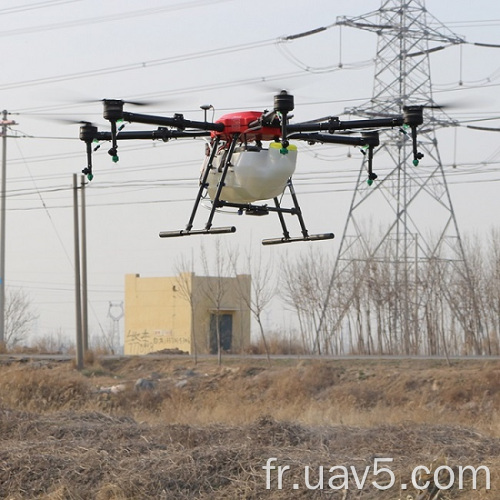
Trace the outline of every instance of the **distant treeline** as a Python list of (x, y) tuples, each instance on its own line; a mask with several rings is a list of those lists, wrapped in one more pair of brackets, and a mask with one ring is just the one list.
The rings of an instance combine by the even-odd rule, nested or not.
[(300, 327), (300, 334), (305, 350), (325, 354), (360, 354), (459, 355), (500, 354), (500, 230), (493, 230), (485, 239), (463, 239), (463, 248), (466, 259), (456, 259), (450, 247), (461, 243), (457, 240), (441, 243), (431, 257), (420, 257), (417, 247), (411, 255), (400, 256), (391, 241), (375, 252), (366, 251), (337, 262), (333, 259), (312, 251), (284, 264), (281, 273), (281, 295), (296, 313)]

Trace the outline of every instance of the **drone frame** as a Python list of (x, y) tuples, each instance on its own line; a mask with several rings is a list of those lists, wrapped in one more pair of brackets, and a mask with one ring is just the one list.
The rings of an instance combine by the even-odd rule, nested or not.
[[(186, 228), (174, 231), (163, 231), (158, 234), (161, 238), (185, 236), (199, 234), (219, 234), (236, 232), (235, 226), (212, 227), (216, 210), (225, 207), (236, 208), (240, 214), (244, 212), (249, 215), (266, 215), (273, 211), (277, 213), (283, 233), (282, 237), (262, 240), (263, 245), (270, 245), (300, 241), (313, 241), (333, 239), (334, 233), (309, 234), (298, 201), (291, 176), (285, 186), (291, 196), (293, 207), (289, 208), (283, 207), (277, 197), (273, 197), (274, 205), (230, 202), (221, 198), (222, 192), (237, 142), (247, 142), (248, 132), (255, 141), (263, 138), (281, 142), (281, 153), (286, 154), (290, 139), (306, 141), (310, 144), (321, 143), (343, 144), (362, 147), (367, 150), (368, 185), (378, 177), (372, 169), (374, 149), (380, 144), (378, 129), (384, 128), (407, 127), (411, 129), (413, 164), (417, 165), (423, 156), (417, 149), (417, 127), (423, 123), (423, 106), (414, 105), (403, 108), (403, 114), (392, 117), (342, 121), (333, 116), (314, 121), (292, 124), (288, 122), (288, 113), (294, 109), (293, 96), (282, 90), (274, 99), (274, 111), (265, 111), (243, 129), (232, 127), (222, 119), (216, 122), (200, 121), (186, 120), (182, 114), (167, 117), (127, 112), (123, 110), (125, 102), (119, 99), (103, 99), (104, 110), (103, 115), (111, 124), (111, 132), (99, 131), (93, 123), (83, 122), (80, 131), (80, 139), (86, 143), (87, 165), (83, 172), (91, 181), (93, 177), (92, 163), (93, 143), (97, 141), (111, 141), (111, 147), (108, 152), (114, 162), (118, 161), (118, 141), (139, 139), (168, 141), (172, 139), (183, 138), (211, 137), (212, 145), (207, 164), (203, 172), (198, 191)], [(196, 214), (208, 187), (208, 175), (214, 168), (214, 160), (222, 140), (227, 153), (218, 167), (221, 173), (206, 225), (201, 229), (193, 229)], [(116, 124), (121, 121), (157, 125), (158, 129), (150, 131), (124, 131)], [(292, 238), (285, 221), (284, 214), (296, 215), (301, 229), (301, 236)], [(337, 131), (361, 131), (359, 136), (345, 135)]]

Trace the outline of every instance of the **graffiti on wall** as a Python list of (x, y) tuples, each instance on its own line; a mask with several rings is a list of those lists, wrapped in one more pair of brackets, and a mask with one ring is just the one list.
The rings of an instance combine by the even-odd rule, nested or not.
[(185, 336), (181, 335), (177, 335), (171, 330), (157, 330), (149, 331), (147, 330), (139, 331), (130, 330), (125, 333), (125, 354), (145, 354), (166, 349), (178, 349), (186, 352), (190, 352), (190, 340)]

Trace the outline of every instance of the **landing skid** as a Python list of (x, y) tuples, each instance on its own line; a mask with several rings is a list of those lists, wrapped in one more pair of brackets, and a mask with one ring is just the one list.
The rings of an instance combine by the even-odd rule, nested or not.
[[(292, 182), (291, 177), (286, 184), (292, 198), (293, 208), (286, 208), (282, 207), (278, 198), (274, 198), (274, 206), (227, 202), (220, 198), (232, 156), (239, 134), (235, 134), (231, 143), (222, 168), (222, 174), (215, 195), (207, 222), (203, 229), (193, 229), (194, 220), (201, 201), (206, 193), (208, 185), (207, 181), (210, 170), (214, 168), (213, 163), (216, 152), (218, 148), (220, 137), (216, 138), (206, 167), (203, 173), (198, 192), (190, 218), (184, 230), (166, 231), (158, 233), (161, 238), (186, 236), (198, 234), (217, 234), (232, 233), (236, 231), (235, 226), (221, 227), (212, 227), (213, 218), (217, 209), (224, 207), (236, 208), (241, 213), (256, 216), (268, 215), (271, 211), (277, 213), (283, 232), (283, 236), (278, 238), (266, 239), (262, 241), (262, 245), (272, 245), (302, 241), (315, 241), (333, 239), (334, 233), (326, 233), (310, 235), (307, 230)], [(296, 237), (291, 237), (284, 219), (284, 214), (296, 215), (300, 224), (302, 236)]]
[(226, 227), (219, 227), (206, 229), (192, 230), (163, 231), (159, 233), (160, 238), (175, 237), (186, 236), (200, 234), (218, 234), (233, 233), (236, 231), (236, 227), (232, 226)]
[(287, 237), (266, 239), (262, 240), (262, 245), (272, 245), (302, 241), (312, 241), (327, 240), (335, 238), (333, 233), (324, 233), (320, 234), (309, 235), (305, 237)]

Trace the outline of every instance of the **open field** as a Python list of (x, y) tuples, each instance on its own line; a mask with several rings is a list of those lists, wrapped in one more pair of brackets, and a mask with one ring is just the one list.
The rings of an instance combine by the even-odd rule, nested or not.
[[(434, 360), (275, 360), (270, 368), (264, 360), (225, 359), (222, 368), (206, 358), (195, 365), (190, 358), (140, 358), (96, 360), (80, 373), (75, 370), (71, 362), (3, 360), (0, 366), (0, 498), (83, 499), (279, 499), (302, 498), (419, 500), (500, 498), (500, 361), (468, 360), (447, 362)], [(421, 478), (429, 487), (421, 491), (412, 487), (412, 469), (424, 464), (431, 473)], [(472, 470), (462, 471), (464, 466), (488, 466), (491, 476), (491, 489), (485, 490), (487, 475), (479, 469), (475, 486)], [(277, 458), (269, 465), (285, 467), (280, 490), (277, 469), (263, 470), (269, 458)], [(434, 469), (445, 466), (437, 477), (439, 485), (454, 484), (448, 489), (439, 490), (434, 483)], [(324, 466), (323, 489), (317, 488), (321, 478), (320, 466)], [(134, 387), (137, 379), (143, 379), (141, 391)], [(378, 475), (374, 465), (385, 468)]]

